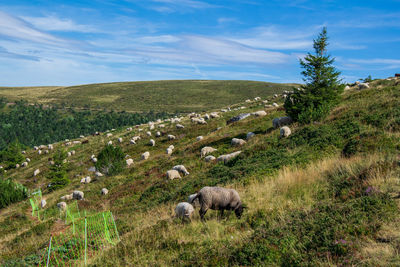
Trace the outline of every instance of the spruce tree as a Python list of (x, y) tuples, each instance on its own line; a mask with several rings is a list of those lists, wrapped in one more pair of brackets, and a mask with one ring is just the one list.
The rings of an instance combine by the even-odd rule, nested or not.
[(326, 117), (329, 112), (339, 101), (341, 92), (343, 92), (344, 86), (339, 78), (340, 72), (333, 66), (334, 58), (327, 54), (328, 37), (325, 26), (314, 42), (314, 54), (308, 53), (304, 60), (300, 59), (301, 68), (305, 69), (300, 73), (304, 76), (303, 80), (305, 84), (296, 90), (287, 97), (284, 106), (287, 114), (295, 121), (302, 123), (307, 123), (320, 120)]

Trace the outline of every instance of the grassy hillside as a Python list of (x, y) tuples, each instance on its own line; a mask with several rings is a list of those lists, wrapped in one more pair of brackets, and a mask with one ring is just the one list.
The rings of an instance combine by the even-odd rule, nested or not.
[(266, 97), (293, 88), (294, 85), (251, 81), (223, 81), (201, 80), (180, 80), (174, 81), (129, 82), (125, 82), (98, 84), (94, 84), (66, 87), (0, 87), (0, 97), (2, 96), (12, 100), (24, 99), (30, 102), (46, 104), (62, 104), (79, 108), (88, 107), (92, 109), (108, 110), (112, 109), (118, 111), (133, 111), (140, 112), (153, 110), (159, 112), (164, 111), (172, 113), (179, 112), (205, 111), (225, 106), (243, 101), (248, 98), (253, 98), (257, 96)]
[[(46, 220), (39, 221), (31, 217), (28, 201), (19, 202), (0, 211), (0, 263), (6, 266), (35, 262), (47, 244), (50, 235), (64, 230), (66, 226), (57, 220), (58, 216), (56, 205), (60, 197), (77, 189), (85, 192), (85, 200), (79, 201), (79, 208), (87, 210), (112, 210), (122, 240), (117, 246), (89, 259), (89, 265), (116, 266), (138, 265), (143, 266), (249, 266), (266, 265), (305, 266), (359, 265), (368, 266), (398, 266), (400, 262), (400, 168), (399, 164), (400, 136), (400, 80), (389, 80), (378, 80), (371, 83), (371, 89), (346, 91), (341, 102), (322, 123), (307, 125), (291, 125), (292, 135), (287, 138), (279, 138), (279, 129), (272, 129), (272, 119), (285, 113), (282, 107), (266, 109), (268, 116), (260, 117), (251, 116), (239, 122), (227, 125), (226, 120), (240, 113), (265, 109), (262, 102), (237, 103), (247, 108), (220, 114), (221, 118), (212, 119), (205, 125), (196, 125), (186, 118), (182, 123), (185, 129), (177, 129), (167, 121), (163, 132), (176, 135), (177, 140), (169, 141), (165, 135), (156, 139), (156, 147), (148, 146), (149, 137), (145, 136), (148, 126), (142, 126), (130, 132), (118, 128), (110, 138), (104, 135), (88, 137), (89, 143), (66, 147), (67, 150), (75, 150), (76, 154), (68, 158), (69, 164), (68, 175), (73, 182), (67, 187), (51, 193), (47, 191), (48, 158), (53, 155), (38, 155), (33, 149), (26, 152), (32, 161), (28, 167), (10, 171), (6, 175), (32, 189), (41, 188), (48, 203)], [(218, 219), (216, 211), (208, 211), (205, 223), (200, 221), (197, 208), (191, 224), (172, 218), (174, 206), (205, 185), (218, 185), (236, 189), (248, 208), (239, 220), (233, 215)], [(90, 184), (83, 185), (78, 182), (88, 174), (94, 178), (87, 168), (93, 165), (89, 156), (98, 153), (110, 139), (134, 160), (134, 165), (116, 176), (95, 178)], [(217, 148), (215, 156), (241, 150), (241, 155), (226, 164), (213, 162), (207, 163), (200, 157), (200, 149), (206, 145)], [(166, 181), (164, 173), (178, 163), (185, 165), (191, 174), (181, 179)], [(240, 148), (229, 145), (233, 137), (244, 138), (250, 130), (257, 135)], [(129, 145), (129, 138), (139, 134), (143, 137), (136, 145)], [(150, 158), (144, 162), (139, 159), (144, 151), (150, 151)], [(165, 150), (172, 143), (175, 147), (173, 154), (167, 157)], [(103, 186), (111, 190), (107, 196), (99, 195)], [(42, 172), (34, 179), (31, 174), (38, 167)], [(195, 141), (198, 135), (204, 136), (203, 141)], [(124, 138), (121, 145), (115, 140), (119, 137)], [(273, 99), (281, 104), (283, 99)], [(54, 147), (64, 147), (61, 142)]]

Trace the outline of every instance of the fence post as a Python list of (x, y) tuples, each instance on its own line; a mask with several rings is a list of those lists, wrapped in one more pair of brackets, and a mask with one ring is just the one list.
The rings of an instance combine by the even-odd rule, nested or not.
[(84, 263), (86, 267), (87, 261), (87, 220), (85, 215), (85, 248)]
[(49, 243), (48, 253), (46, 267), (48, 267), (49, 266), (49, 262), (51, 249), (52, 235), (51, 235)]

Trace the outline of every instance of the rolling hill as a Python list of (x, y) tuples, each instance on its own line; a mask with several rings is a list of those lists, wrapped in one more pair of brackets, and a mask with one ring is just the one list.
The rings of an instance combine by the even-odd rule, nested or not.
[[(37, 265), (41, 262), (51, 234), (55, 236), (68, 228), (56, 206), (62, 196), (78, 189), (85, 193), (84, 200), (78, 201), (79, 209), (89, 211), (113, 211), (121, 240), (118, 244), (88, 259), (88, 265), (93, 266), (331, 266), (339, 265), (400, 266), (399, 250), (400, 246), (400, 79), (394, 80), (377, 80), (370, 83), (370, 89), (360, 90), (353, 88), (343, 93), (341, 102), (323, 122), (305, 125), (291, 124), (292, 134), (286, 138), (279, 138), (279, 130), (272, 127), (272, 119), (284, 115), (281, 98), (266, 97), (257, 92), (271, 103), (276, 101), (280, 107), (265, 107), (261, 101), (241, 102), (256, 95), (256, 91), (244, 93), (229, 112), (219, 112), (220, 117), (208, 120), (203, 126), (193, 122), (186, 116), (179, 122), (186, 127), (178, 130), (170, 121), (161, 122), (165, 127), (151, 130), (149, 124), (139, 125), (129, 132), (126, 127), (113, 130), (111, 135), (88, 136), (78, 140), (87, 142), (65, 146), (66, 142), (55, 143), (49, 154), (41, 154), (30, 148), (24, 156), (32, 159), (28, 166), (8, 171), (5, 176), (33, 190), (41, 188), (47, 204), (43, 221), (32, 217), (29, 201), (25, 200), (10, 205), (0, 211), (0, 264), (7, 266)], [(191, 223), (184, 223), (173, 217), (175, 205), (205, 186), (215, 186), (235, 188), (248, 208), (240, 220), (232, 215), (219, 219), (216, 211), (208, 211), (205, 222), (200, 221), (197, 207)], [(110, 140), (135, 162), (118, 174), (96, 178), (89, 168), (93, 166), (91, 155), (98, 155)], [(77, 152), (68, 158), (67, 174), (72, 183), (62, 189), (51, 192), (48, 187), (49, 161), (59, 148)], [(205, 162), (200, 156), (200, 148), (210, 145), (218, 150), (211, 155), (218, 156), (240, 150), (241, 154), (229, 162)], [(185, 165), (190, 174), (180, 179), (169, 181), (165, 178), (166, 171), (179, 164)], [(264, 109), (268, 115), (259, 117), (253, 115), (228, 125), (227, 120), (241, 113), (250, 113)], [(256, 135), (239, 148), (231, 145), (232, 138), (245, 138), (249, 131)], [(176, 97), (177, 102), (191, 103), (187, 94)], [(87, 175), (93, 178), (90, 184), (81, 184), (79, 180)], [(129, 140), (138, 134), (143, 138), (135, 144), (130, 144)], [(171, 144), (176, 148), (169, 157), (165, 151)], [(150, 152), (149, 160), (141, 160), (141, 154), (146, 151)], [(216, 111), (212, 107), (200, 106), (199, 110)], [(110, 190), (107, 195), (100, 195), (102, 187)], [(156, 146), (149, 146), (149, 138), (155, 139)], [(154, 137), (156, 130), (165, 133), (160, 137)], [(84, 259), (78, 257), (73, 263), (82, 264)], [(167, 134), (175, 134), (176, 140), (169, 140)], [(74, 261), (65, 253), (65, 262)], [(40, 174), (33, 177), (35, 169), (40, 169)], [(203, 136), (202, 141), (196, 141), (196, 136)], [(150, 130), (152, 137), (143, 134)]]
[(219, 108), (243, 101), (248, 98), (253, 98), (258, 96), (265, 97), (293, 88), (296, 84), (284, 84), (250, 81), (244, 81), (228, 80), (224, 81), (206, 80), (170, 80), (166, 81), (134, 82), (124, 82), (97, 84), (93, 84), (65, 87), (58, 86), (38, 87), (0, 87), (0, 97), (5, 97), (12, 101), (23, 99), (31, 103), (71, 106), (77, 108), (89, 108), (93, 110), (109, 110), (133, 112), (146, 112), (150, 110), (160, 112), (164, 111), (171, 113), (181, 112), (206, 111), (212, 109)]

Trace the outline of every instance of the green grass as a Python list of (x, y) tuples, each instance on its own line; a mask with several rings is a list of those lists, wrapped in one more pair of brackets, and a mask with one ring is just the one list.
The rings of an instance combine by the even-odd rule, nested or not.
[[(79, 210), (99, 211), (112, 210), (121, 238), (121, 244), (88, 261), (92, 265), (189, 266), (255, 266), (259, 265), (322, 266), (342, 265), (391, 266), (399, 265), (400, 231), (400, 201), (397, 197), (400, 190), (400, 167), (398, 161), (400, 146), (400, 134), (396, 111), (400, 103), (400, 84), (395, 81), (374, 81), (369, 90), (345, 92), (341, 102), (323, 122), (307, 125), (291, 124), (292, 135), (283, 139), (279, 138), (279, 129), (272, 129), (272, 119), (284, 114), (282, 108), (269, 109), (265, 117), (251, 117), (226, 126), (227, 119), (244, 112), (252, 112), (263, 109), (262, 103), (245, 104), (246, 109), (221, 113), (221, 118), (208, 121), (208, 125), (196, 125), (186, 119), (182, 122), (186, 128), (178, 130), (167, 122), (163, 132), (177, 136), (177, 140), (169, 141), (165, 135), (155, 139), (156, 147), (148, 146), (149, 137), (145, 136), (148, 126), (144, 125), (132, 132), (117, 129), (109, 139), (105, 135), (88, 137), (89, 143), (66, 148), (76, 151), (76, 155), (68, 158), (69, 164), (68, 175), (72, 184), (54, 192), (47, 191), (48, 157), (53, 157), (54, 150), (48, 155), (38, 155), (32, 150), (26, 150), (32, 161), (28, 167), (8, 171), (7, 175), (31, 189), (41, 187), (49, 209), (53, 209), (61, 196), (81, 189), (85, 194), (85, 200), (79, 202)], [(51, 233), (60, 233), (65, 227), (57, 222), (57, 214), (38, 222), (30, 216), (29, 203), (23, 200), (4, 209), (0, 215), (0, 264), (11, 265), (16, 262), (33, 260), (45, 247)], [(205, 185), (218, 185), (237, 189), (248, 208), (239, 221), (234, 215), (219, 220), (215, 211), (208, 211), (205, 224), (199, 220), (197, 209), (191, 224), (172, 218), (174, 206)], [(86, 169), (93, 164), (90, 159), (91, 154), (98, 155), (110, 139), (134, 160), (134, 164), (117, 175), (97, 178)], [(242, 154), (227, 164), (213, 162), (207, 163), (200, 157), (200, 149), (205, 146), (217, 147), (214, 157), (242, 149)], [(191, 174), (179, 180), (167, 181), (164, 173), (177, 164), (184, 164)], [(235, 137), (243, 138), (250, 130), (257, 135), (240, 148), (232, 147), (229, 142)], [(129, 138), (139, 134), (143, 137), (136, 145), (129, 145)], [(93, 181), (86, 185), (80, 184), (80, 179), (89, 174)], [(165, 150), (172, 143), (175, 147), (173, 154), (167, 157)], [(150, 159), (142, 162), (139, 156), (146, 151), (150, 152)], [(32, 180), (32, 172), (39, 167), (42, 173)], [(99, 195), (102, 187), (109, 188), (109, 195)], [(198, 135), (205, 136), (201, 142), (194, 141)], [(116, 141), (117, 137), (123, 137), (123, 144)], [(282, 104), (282, 99), (269, 99)], [(55, 149), (63, 145), (57, 142)]]
[(12, 100), (24, 99), (31, 103), (56, 104), (70, 106), (77, 108), (103, 109), (121, 111), (139, 112), (154, 111), (160, 112), (164, 111), (172, 113), (179, 112), (207, 111), (211, 109), (219, 108), (242, 102), (248, 98), (252, 99), (257, 96), (266, 97), (283, 91), (292, 89), (295, 85), (291, 84), (284, 84), (250, 81), (242, 81), (228, 80), (224, 81), (204, 80), (172, 80), (170, 81), (132, 82), (124, 82), (84, 85), (65, 87), (0, 87), (0, 95)]

